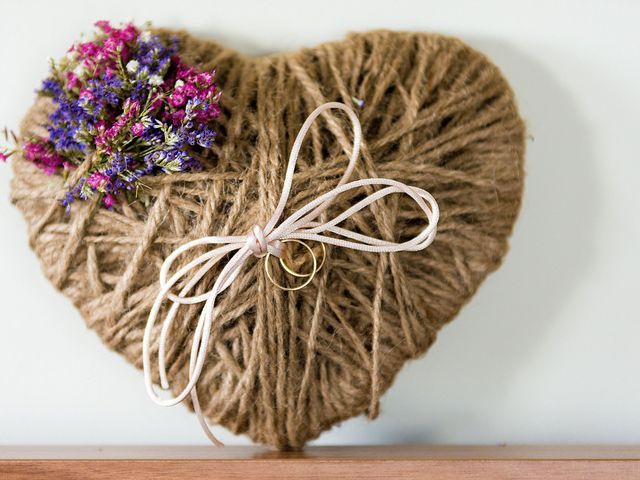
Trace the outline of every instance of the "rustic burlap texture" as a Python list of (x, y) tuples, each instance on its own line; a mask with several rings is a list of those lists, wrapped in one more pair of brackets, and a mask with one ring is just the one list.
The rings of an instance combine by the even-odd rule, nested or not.
[[(140, 369), (143, 329), (157, 291), (159, 266), (173, 249), (189, 240), (206, 235), (246, 234), (254, 223), (265, 223), (277, 204), (289, 150), (307, 114), (326, 101), (340, 101), (354, 106), (352, 96), (365, 102), (357, 112), (363, 125), (364, 147), (354, 178), (385, 176), (429, 190), (440, 204), (441, 218), (435, 242), (424, 252), (379, 255), (330, 247), (326, 265), (309, 286), (297, 292), (282, 292), (269, 283), (258, 261), (251, 261), (219, 301), (208, 357), (198, 385), (203, 412), (212, 421), (260, 442), (295, 449), (340, 421), (365, 412), (375, 418), (379, 399), (407, 360), (421, 356), (435, 340), (437, 331), (457, 314), (489, 272), (497, 268), (507, 250), (507, 242), (520, 206), (523, 187), (524, 126), (507, 82), (488, 59), (456, 39), (430, 34), (377, 31), (350, 35), (345, 40), (285, 54), (248, 59), (215, 43), (180, 32), (181, 52), (188, 63), (207, 69), (218, 68), (218, 80), (223, 91), (218, 143), (206, 156), (203, 172), (157, 176), (146, 181), (153, 202), (147, 208), (140, 202), (118, 206), (113, 211), (94, 207), (96, 202), (77, 202), (70, 215), (59, 205), (60, 181), (45, 175), (23, 158), (15, 158), (11, 197), (28, 221), (30, 243), (51, 282), (75, 303), (87, 323), (108, 344)], [(352, 138), (346, 117), (337, 112), (315, 124), (301, 153), (288, 213), (334, 186), (346, 165)], [(348, 221), (350, 230), (397, 240), (416, 234), (423, 226), (420, 212), (397, 195)], [(175, 391), (187, 383), (190, 344), (199, 306), (182, 308), (168, 341), (167, 364)], [(41, 133), (50, 105), (40, 99), (27, 115), (21, 128), (24, 138)], [(342, 211), (358, 194), (342, 194), (330, 211)]]

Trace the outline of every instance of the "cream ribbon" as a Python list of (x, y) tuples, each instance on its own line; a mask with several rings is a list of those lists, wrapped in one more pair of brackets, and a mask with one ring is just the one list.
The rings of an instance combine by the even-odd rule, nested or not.
[[(362, 137), (360, 122), (352, 109), (342, 103), (332, 102), (323, 104), (312, 112), (301, 127), (291, 150), (282, 191), (277, 207), (265, 226), (254, 225), (248, 234), (243, 236), (208, 236), (184, 244), (171, 253), (160, 269), (160, 290), (151, 309), (143, 337), (143, 360), (145, 383), (148, 394), (155, 403), (162, 406), (172, 406), (182, 402), (189, 394), (199, 422), (209, 439), (218, 446), (223, 445), (212, 433), (200, 409), (196, 386), (205, 362), (216, 299), (235, 280), (249, 256), (263, 257), (268, 254), (281, 258), (283, 240), (295, 239), (313, 241), (366, 252), (378, 252), (419, 251), (430, 245), (434, 239), (439, 216), (438, 205), (432, 195), (423, 189), (386, 178), (368, 178), (347, 183), (357, 161)], [(342, 110), (347, 114), (352, 124), (354, 133), (353, 148), (348, 165), (337, 186), (304, 206), (277, 225), (289, 197), (295, 168), (300, 149), (308, 130), (319, 115), (330, 109)], [(157, 316), (165, 298), (173, 302), (161, 327), (158, 351), (158, 365), (162, 389), (169, 389), (164, 360), (168, 333), (180, 305), (204, 302), (195, 331), (191, 348), (188, 383), (180, 393), (171, 399), (160, 398), (154, 388), (151, 374), (150, 343)], [(401, 243), (391, 242), (349, 231), (337, 225), (374, 202), (393, 193), (403, 193), (411, 197), (424, 213), (428, 221), (425, 227), (416, 237)], [(367, 196), (331, 220), (321, 224), (315, 220), (333, 201), (339, 194), (370, 185), (379, 185), (384, 187)], [(235, 252), (223, 268), (211, 289), (202, 295), (187, 296), (191, 290), (215, 264), (231, 252)], [(222, 244), (199, 256), (169, 276), (170, 269), (179, 256), (195, 247)], [(171, 292), (172, 287), (184, 278), (187, 282), (177, 295)], [(325, 236), (327, 232), (336, 236)]]

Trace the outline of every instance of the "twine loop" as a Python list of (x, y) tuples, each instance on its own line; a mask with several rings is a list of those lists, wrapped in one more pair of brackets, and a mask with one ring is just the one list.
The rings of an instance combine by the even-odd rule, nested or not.
[[(214, 444), (222, 445), (209, 428), (200, 408), (196, 386), (204, 365), (213, 322), (216, 299), (235, 280), (248, 258), (252, 255), (264, 259), (270, 281), (283, 290), (295, 290), (303, 287), (288, 288), (277, 285), (270, 274), (267, 263), (269, 255), (281, 258), (284, 242), (301, 243), (312, 254), (313, 270), (303, 285), (308, 285), (318, 269), (316, 256), (305, 241), (309, 241), (367, 252), (385, 253), (422, 250), (433, 242), (439, 217), (438, 204), (430, 193), (420, 188), (385, 178), (367, 178), (347, 183), (357, 161), (362, 136), (360, 122), (352, 109), (342, 103), (332, 102), (323, 104), (312, 112), (301, 127), (292, 148), (278, 205), (264, 228), (254, 225), (248, 234), (243, 236), (209, 236), (194, 240), (179, 247), (168, 256), (160, 270), (160, 288), (149, 315), (143, 338), (143, 360), (145, 383), (149, 395), (154, 402), (162, 406), (174, 406), (190, 395), (194, 410), (203, 429)], [(304, 206), (278, 224), (283, 213), (291, 190), (298, 154), (307, 132), (317, 117), (329, 109), (339, 109), (346, 113), (352, 124), (354, 135), (353, 146), (349, 162), (337, 186)], [(158, 366), (161, 384), (164, 389), (169, 388), (164, 360), (168, 333), (180, 305), (204, 303), (193, 337), (189, 366), (189, 381), (182, 391), (172, 398), (166, 399), (160, 398), (154, 389), (151, 371), (151, 338), (159, 311), (166, 298), (172, 302), (161, 328), (158, 349)], [(337, 226), (342, 222), (373, 203), (393, 193), (403, 193), (410, 197), (424, 213), (427, 223), (417, 236), (402, 242), (387, 241), (362, 234)], [(340, 214), (323, 223), (316, 221), (317, 217), (330, 206), (341, 193), (367, 186), (384, 187), (360, 200)], [(230, 254), (232, 255), (220, 272), (212, 288), (203, 294), (188, 296), (190, 292), (215, 265)], [(198, 246), (221, 245), (200, 255), (169, 277), (172, 265), (180, 255)], [(178, 283), (185, 284), (177, 295), (171, 289)]]

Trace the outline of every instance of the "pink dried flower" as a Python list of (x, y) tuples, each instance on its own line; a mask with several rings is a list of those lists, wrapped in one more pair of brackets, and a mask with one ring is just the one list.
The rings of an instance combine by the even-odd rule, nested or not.
[(184, 110), (177, 110), (171, 114), (171, 119), (174, 124), (178, 124), (182, 123), (183, 119), (184, 119), (186, 114)]
[(67, 88), (70, 89), (79, 88), (81, 84), (79, 79), (77, 75), (73, 72), (67, 72)]
[(123, 126), (124, 121), (123, 123), (120, 120), (115, 123), (107, 130), (105, 135), (106, 139), (111, 140), (115, 138), (120, 132)]
[(87, 100), (92, 100), (94, 97), (94, 95), (92, 91), (86, 88), (84, 88), (80, 90), (79, 94), (79, 98)]
[(198, 90), (196, 86), (191, 83), (188, 83), (184, 85), (183, 90), (184, 94), (188, 97), (194, 97), (198, 94)]
[(185, 79), (195, 74), (195, 69), (187, 66), (178, 59), (175, 60), (178, 62), (180, 62), (178, 66), (176, 74), (176, 78), (181, 79)]
[(96, 57), (100, 51), (100, 47), (93, 42), (85, 42), (77, 45), (76, 49), (81, 56), (86, 59), (92, 59)]
[(173, 107), (177, 107), (182, 106), (185, 102), (185, 96), (179, 93), (174, 93), (174, 94), (170, 96), (168, 101)]
[(196, 82), (201, 88), (204, 87), (210, 87), (213, 81), (213, 77), (211, 73), (206, 71), (201, 73), (196, 76)]
[(56, 172), (57, 168), (63, 165), (66, 160), (58, 154), (52, 150), (51, 146), (45, 143), (47, 139), (43, 139), (40, 141), (32, 141), (25, 144), (23, 150), (25, 158), (31, 161), (48, 175), (51, 175)]
[(124, 42), (114, 37), (110, 37), (104, 40), (102, 54), (105, 58), (115, 54), (124, 47)]
[(102, 147), (106, 145), (106, 138), (104, 134), (100, 134), (95, 137), (95, 143), (96, 147)]
[(102, 172), (96, 171), (87, 177), (87, 182), (92, 188), (96, 189), (104, 186), (109, 180), (108, 176)]
[(136, 100), (132, 100), (128, 97), (123, 104), (123, 109), (125, 113), (126, 111), (127, 118), (130, 118), (138, 114), (140, 110), (140, 102)]
[(111, 194), (107, 194), (103, 197), (102, 201), (105, 207), (106, 207), (110, 209), (115, 205), (116, 201), (115, 197)]
[(109, 21), (105, 20), (100, 20), (96, 22), (95, 23), (96, 28), (97, 27), (107, 34), (111, 32), (113, 29), (111, 26)]
[(161, 107), (163, 103), (162, 101), (162, 97), (160, 96), (159, 96), (151, 103), (150, 110), (155, 110)]
[(141, 122), (137, 122), (132, 125), (131, 130), (132, 134), (137, 137), (143, 136), (142, 135), (144, 131), (144, 126)]
[(117, 37), (124, 42), (130, 42), (134, 40), (138, 35), (138, 31), (136, 27), (131, 23), (129, 23), (122, 29), (117, 30), (116, 32)]

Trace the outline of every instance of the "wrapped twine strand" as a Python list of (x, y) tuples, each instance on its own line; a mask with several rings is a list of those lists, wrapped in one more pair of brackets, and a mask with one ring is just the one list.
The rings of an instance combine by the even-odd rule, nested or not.
[[(428, 190), (437, 198), (441, 213), (436, 241), (425, 251), (382, 254), (327, 247), (326, 265), (307, 288), (290, 293), (274, 289), (262, 269), (249, 264), (216, 302), (215, 320), (198, 384), (200, 407), (208, 420), (280, 448), (298, 448), (338, 422), (367, 411), (372, 419), (378, 414), (378, 400), (405, 362), (424, 353), (435, 339), (437, 331), (457, 314), (489, 272), (500, 266), (520, 206), (523, 186), (524, 128), (508, 84), (490, 61), (458, 40), (435, 35), (380, 31), (350, 35), (346, 40), (288, 54), (250, 59), (210, 42), (179, 32), (182, 57), (209, 70), (216, 67), (223, 92), (218, 144), (203, 156), (204, 171), (149, 178), (151, 205), (123, 204), (112, 211), (94, 207), (97, 201), (78, 203), (69, 216), (57, 203), (62, 187), (23, 158), (13, 159), (12, 199), (28, 221), (30, 244), (41, 261), (46, 276), (74, 303), (105, 344), (142, 368), (142, 340), (145, 324), (157, 293), (159, 268), (170, 252), (187, 241), (209, 235), (244, 235), (256, 224), (264, 225), (276, 206), (284, 177), (287, 157), (300, 125), (315, 107), (329, 101), (352, 102), (352, 96), (365, 102), (357, 112), (363, 127), (362, 157), (351, 178), (387, 177)], [(335, 186), (342, 174), (352, 141), (339, 112), (312, 126), (300, 154), (286, 216)], [(405, 199), (391, 196), (344, 222), (345, 229), (398, 242), (416, 236), (425, 225), (420, 211)], [(190, 349), (199, 313), (199, 306), (184, 306), (167, 336), (165, 364), (175, 395), (188, 384)], [(25, 117), (21, 131), (23, 137), (41, 134), (50, 106), (40, 99)], [(361, 198), (358, 193), (344, 192), (329, 210), (341, 211)], [(204, 294), (214, 283), (218, 270), (204, 277), (193, 293)], [(152, 355), (156, 355), (161, 326), (151, 332)], [(160, 381), (157, 367), (152, 370), (154, 383)]]

